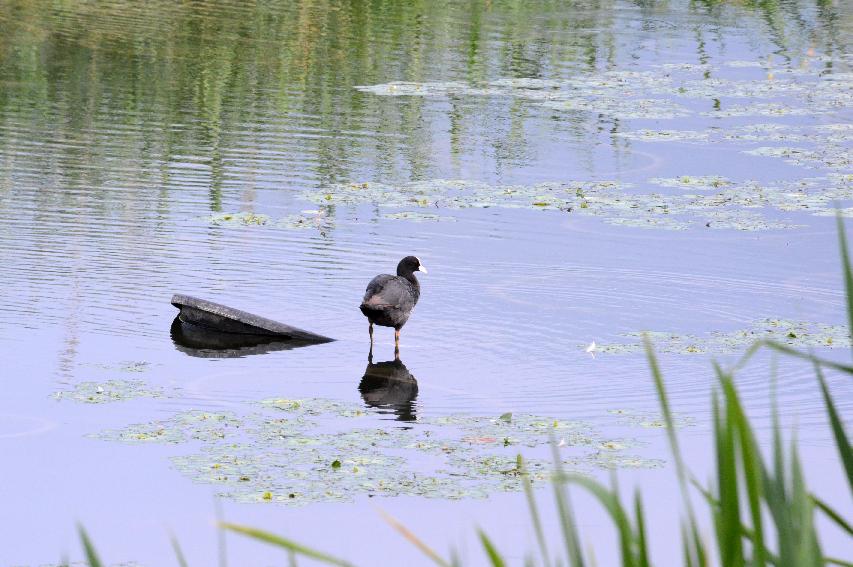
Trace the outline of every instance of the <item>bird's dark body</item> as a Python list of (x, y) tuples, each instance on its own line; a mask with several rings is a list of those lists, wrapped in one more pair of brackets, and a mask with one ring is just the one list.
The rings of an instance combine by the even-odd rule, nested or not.
[(376, 276), (368, 285), (360, 309), (371, 323), (382, 326), (393, 327), (398, 330), (404, 326), (419, 298), (420, 292), (420, 286), (413, 274), (408, 277), (383, 274)]

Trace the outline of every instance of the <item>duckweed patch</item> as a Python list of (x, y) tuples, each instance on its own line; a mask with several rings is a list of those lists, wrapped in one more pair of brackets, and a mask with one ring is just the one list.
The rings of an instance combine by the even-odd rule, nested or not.
[(131, 425), (124, 428), (113, 430), (108, 430), (89, 436), (93, 438), (130, 443), (181, 443), (191, 440), (201, 441), (207, 443), (229, 439), (236, 435), (243, 424), (233, 413), (219, 413), (194, 410), (180, 413), (170, 419)]
[(372, 182), (341, 184), (319, 191), (304, 192), (303, 199), (343, 206), (371, 205), (386, 208), (420, 208), (432, 211), (492, 207), (558, 211), (569, 214), (595, 216), (610, 224), (640, 228), (682, 230), (693, 227), (749, 231), (793, 229), (803, 225), (787, 219), (771, 218), (767, 213), (771, 209), (781, 212), (805, 212), (822, 215), (834, 209), (834, 202), (853, 199), (853, 174), (830, 173), (825, 176), (773, 183), (739, 182), (720, 176), (698, 176), (684, 175), (672, 178), (653, 178), (649, 182), (667, 188), (678, 188), (678, 192), (644, 192), (627, 183), (613, 181), (546, 183), (530, 185), (496, 185), (464, 180), (431, 180), (394, 185)]
[(150, 367), (150, 363), (146, 361), (122, 361), (124, 362), (112, 363), (91, 363), (85, 365), (97, 368), (101, 370), (134, 373), (139, 373), (147, 371)]
[(57, 400), (72, 400), (78, 402), (94, 404), (109, 403), (138, 398), (154, 398), (165, 397), (163, 389), (148, 387), (145, 382), (137, 380), (108, 380), (103, 382), (87, 381), (76, 384), (71, 389), (54, 392), (51, 397)]
[(548, 480), (553, 467), (548, 452), (552, 439), (565, 457), (566, 469), (587, 473), (601, 469), (660, 465), (657, 461), (623, 453), (627, 448), (638, 446), (634, 440), (605, 438), (588, 423), (524, 414), (507, 413), (495, 416), (454, 415), (420, 420), (408, 428), (392, 426), (376, 427), (380, 414), (371, 408), (333, 400), (273, 398), (253, 404), (261, 410), (241, 416), (230, 413), (184, 412), (165, 420), (130, 426), (96, 435), (100, 439), (129, 443), (195, 443), (197, 451), (171, 458), (174, 468), (194, 481), (216, 486), (220, 495), (242, 502), (277, 503), (292, 506), (324, 501), (348, 501), (358, 497), (410, 495), (454, 499), (486, 496), (497, 491), (521, 491), (522, 479), (517, 468), (516, 454), (525, 453), (527, 467), (534, 482)]
[(667, 187), (673, 187), (689, 189), (717, 189), (733, 185), (733, 182), (724, 177), (718, 176), (693, 176), (686, 175), (676, 178), (652, 178), (648, 182)]
[(763, 146), (752, 150), (744, 151), (744, 153), (757, 156), (781, 158), (785, 161), (794, 165), (835, 169), (841, 169), (850, 168), (853, 163), (853, 150), (839, 146), (823, 145), (812, 149), (789, 147), (769, 147)]
[(248, 212), (238, 212), (236, 213), (216, 213), (210, 216), (206, 219), (210, 224), (225, 226), (242, 226), (267, 225), (271, 218), (267, 215)]
[[(803, 225), (792, 219), (771, 217), (762, 208), (783, 212), (807, 212), (820, 217), (829, 214), (834, 202), (853, 199), (849, 181), (841, 183), (832, 177), (835, 171), (847, 176), (853, 164), (853, 151), (849, 146), (853, 125), (842, 123), (792, 125), (781, 120), (788, 117), (815, 117), (840, 111), (853, 105), (853, 73), (825, 73), (818, 56), (810, 58), (797, 68), (760, 61), (728, 62), (726, 66), (760, 70), (755, 78), (739, 80), (718, 78), (715, 66), (687, 64), (660, 65), (644, 71), (604, 71), (562, 80), (519, 78), (469, 84), (460, 82), (390, 83), (355, 87), (360, 91), (380, 96), (459, 97), (512, 97), (560, 111), (593, 113), (617, 119), (670, 119), (690, 116), (708, 126), (695, 130), (645, 128), (613, 134), (629, 140), (729, 146), (760, 161), (765, 158), (777, 159), (791, 165), (824, 171), (824, 176), (798, 182), (782, 181), (763, 183), (733, 180), (718, 176), (685, 176), (649, 179), (649, 184), (685, 190), (683, 194), (661, 194), (615, 182), (604, 191), (593, 185), (580, 196), (562, 189), (576, 183), (548, 183), (522, 187), (497, 186), (441, 180), (396, 186), (366, 183), (338, 186), (308, 196), (309, 200), (353, 205), (367, 203), (399, 208), (424, 207), (447, 209), (474, 207), (495, 207), (552, 210), (597, 216), (609, 224), (635, 228), (681, 230), (693, 227), (745, 231), (795, 229)], [(751, 117), (765, 120), (754, 124), (740, 124)], [(702, 194), (686, 194), (691, 188)]]
[(334, 222), (333, 218), (329, 216), (326, 210), (323, 209), (319, 210), (304, 210), (297, 214), (287, 215), (275, 223), (276, 227), (289, 229), (317, 229), (324, 232), (334, 227)]
[[(746, 116), (770, 116), (775, 117), (823, 114), (853, 104), (853, 80), (848, 72), (822, 76), (817, 66), (797, 69), (773, 68), (766, 62), (742, 62), (742, 67), (759, 67), (768, 71), (758, 78), (739, 80), (716, 78), (709, 75), (718, 69), (707, 65), (678, 64), (662, 65), (647, 71), (606, 71), (576, 76), (562, 80), (525, 78), (502, 79), (476, 84), (457, 82), (392, 82), (383, 84), (356, 86), (357, 90), (379, 96), (413, 96), (435, 98), (460, 97), (511, 97), (530, 101), (561, 111), (580, 111), (604, 115), (618, 119), (671, 119), (697, 114), (710, 117), (727, 118)], [(696, 111), (680, 101), (717, 101), (714, 110)]]
[[(658, 412), (643, 412), (625, 409), (615, 409), (608, 412), (618, 417), (618, 423), (624, 426), (648, 428), (666, 428), (666, 423), (664, 417)], [(680, 428), (694, 426), (696, 423), (695, 418), (682, 414), (672, 413), (672, 422), (675, 427)]]
[(715, 331), (703, 336), (662, 332), (633, 332), (622, 335), (633, 340), (626, 343), (616, 343), (599, 345), (596, 351), (608, 354), (638, 354), (644, 352), (642, 341), (643, 336), (648, 336), (657, 352), (671, 354), (729, 354), (738, 352), (758, 340), (771, 340), (799, 348), (849, 348), (851, 344), (850, 334), (847, 326), (780, 319), (762, 319), (748, 329), (725, 332)]
[(400, 212), (398, 213), (390, 213), (381, 215), (383, 218), (395, 220), (407, 220), (417, 222), (432, 221), (430, 222), (441, 221), (456, 221), (454, 217), (443, 216), (432, 214), (413, 212)]

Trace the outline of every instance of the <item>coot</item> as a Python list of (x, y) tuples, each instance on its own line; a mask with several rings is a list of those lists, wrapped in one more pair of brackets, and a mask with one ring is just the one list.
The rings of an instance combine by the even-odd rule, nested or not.
[(368, 285), (360, 308), (363, 314), (368, 318), (371, 347), (373, 343), (373, 324), (395, 328), (395, 347), (399, 348), (399, 338), (400, 330), (405, 324), (419, 298), (420, 292), (420, 285), (413, 272), (420, 271), (427, 274), (426, 269), (416, 256), (407, 256), (400, 261), (397, 267), (397, 276), (382, 274), (372, 279)]

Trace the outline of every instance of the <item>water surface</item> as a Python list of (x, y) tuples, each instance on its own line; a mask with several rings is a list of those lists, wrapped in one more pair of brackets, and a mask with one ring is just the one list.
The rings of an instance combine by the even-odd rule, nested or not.
[[(643, 441), (630, 452), (650, 460), (669, 458), (659, 429), (626, 424), (613, 410), (645, 415), (657, 406), (643, 355), (637, 353), (588, 355), (587, 345), (632, 344), (626, 333), (648, 330), (700, 337), (751, 329), (768, 318), (833, 326), (845, 323), (832, 206), (853, 201), (850, 132), (853, 85), (850, 65), (851, 9), (845, 1), (766, 2), (416, 2), (168, 3), (0, 1), (0, 263), (4, 268), (0, 333), (4, 394), (0, 407), (3, 519), (0, 564), (38, 565), (78, 556), (74, 522), (86, 524), (108, 561), (161, 565), (173, 560), (167, 532), (175, 532), (194, 565), (216, 561), (215, 496), (223, 487), (194, 481), (169, 459), (199, 453), (198, 443), (137, 445), (100, 440), (98, 434), (190, 411), (252, 413), (260, 400), (318, 398), (363, 408), (370, 426), (414, 437), (433, 420), (449, 416), (499, 416), (507, 412), (581, 421), (609, 437)], [(480, 560), (473, 527), (484, 526), (519, 563), (533, 543), (520, 494), (498, 492), (489, 498), (452, 500), (407, 496), (290, 505), (220, 499), (224, 517), (276, 531), (363, 564), (417, 563), (421, 556), (382, 522), (374, 508), (389, 510), (442, 552), (456, 545), (463, 557)], [(402, 336), (401, 360), (418, 385), (381, 400), (359, 388), (368, 369), (367, 325), (357, 307), (367, 280), (414, 253), (427, 265), (421, 302)], [(257, 349), (232, 358), (184, 349), (170, 337), (173, 292), (193, 294), (333, 336), (333, 343), (292, 350)], [(844, 486), (809, 367), (779, 361), (777, 395), (788, 425), (796, 424), (808, 471), (818, 495), (835, 496)], [(662, 362), (676, 409), (694, 424), (683, 429), (689, 461), (700, 479), (710, 474), (708, 396), (713, 384), (710, 357), (733, 361), (743, 344), (721, 353), (663, 352)], [(165, 395), (93, 405), (51, 395), (110, 380), (136, 381)], [(760, 430), (770, 425), (770, 357), (764, 356), (738, 377), (745, 400)], [(674, 502), (672, 470), (668, 467), (620, 471), (624, 486), (642, 485), (650, 502)], [(678, 519), (668, 505), (651, 507), (655, 548), (664, 563), (678, 553), (669, 544)], [(228, 537), (228, 554), (235, 565), (264, 565), (281, 558), (271, 550)], [(581, 496), (584, 527), (591, 543), (608, 541), (603, 517)], [(842, 377), (830, 376), (838, 406), (848, 415), (853, 408), (853, 387)], [(393, 361), (392, 332), (379, 329), (373, 362)], [(827, 529), (827, 546), (843, 556), (845, 539)], [(845, 346), (822, 344), (822, 355), (845, 357)], [(595, 551), (604, 565), (614, 551), (601, 542)], [(332, 418), (326, 427), (348, 427), (346, 418)]]

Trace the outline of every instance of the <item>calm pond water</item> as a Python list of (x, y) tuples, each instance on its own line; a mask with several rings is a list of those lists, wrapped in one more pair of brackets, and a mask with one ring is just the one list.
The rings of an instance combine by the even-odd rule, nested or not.
[[(474, 531), (480, 525), (518, 564), (535, 547), (522, 496), (508, 469), (519, 450), (547, 470), (549, 438), (559, 439), (566, 466), (604, 479), (615, 468), (623, 486), (643, 488), (660, 564), (676, 564), (677, 497), (647, 364), (632, 333), (653, 330), (691, 466), (700, 480), (710, 475), (709, 395), (713, 385), (712, 357), (730, 363), (755, 338), (768, 335), (843, 360), (849, 353), (832, 208), (852, 206), (853, 10), (845, 0), (489, 2), (57, 2), (0, 0), (0, 263), (3, 267), (0, 351), (4, 395), (0, 401), (0, 565), (40, 565), (81, 558), (74, 525), (85, 524), (108, 563), (173, 565), (169, 534), (175, 534), (193, 565), (215, 565), (221, 548), (213, 523), (217, 516), (268, 529), (365, 565), (422, 564), (419, 553), (385, 524), (376, 509), (388, 511), (443, 553), (453, 547), (474, 566), (483, 562)], [(189, 293), (332, 336), (336, 342), (291, 351), (272, 346), (228, 352), (193, 349), (172, 339), (172, 293)], [(812, 486), (850, 516), (850, 504), (811, 371), (804, 365), (778, 360), (776, 393), (787, 427), (796, 426)], [(421, 301), (402, 335), (401, 363), (393, 363), (393, 332), (379, 328), (372, 366), (368, 366), (367, 324), (357, 307), (367, 281), (413, 253), (427, 266)], [(762, 355), (739, 374), (739, 384), (755, 424), (765, 433), (770, 422), (771, 357)], [(616, 560), (608, 524), (589, 498), (575, 497), (585, 535), (603, 566)], [(277, 551), (229, 535), (225, 551), (233, 566), (281, 563)], [(833, 394), (848, 421), (853, 413), (853, 383), (830, 375)], [(838, 556), (853, 556), (848, 539), (826, 528), (826, 546)], [(549, 491), (539, 499), (550, 514)]]

